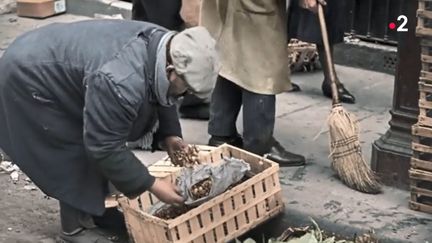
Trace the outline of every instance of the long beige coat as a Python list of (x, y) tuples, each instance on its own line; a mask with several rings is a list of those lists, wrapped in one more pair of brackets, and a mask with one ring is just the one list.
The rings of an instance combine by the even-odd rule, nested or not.
[(220, 75), (230, 80), (243, 88), (252, 92), (263, 94), (277, 94), (288, 90), (292, 87), (289, 79), (288, 58), (287, 51), (286, 4), (285, 0), (202, 0), (200, 24), (207, 28), (209, 31), (218, 42), (222, 63), (222, 68)]

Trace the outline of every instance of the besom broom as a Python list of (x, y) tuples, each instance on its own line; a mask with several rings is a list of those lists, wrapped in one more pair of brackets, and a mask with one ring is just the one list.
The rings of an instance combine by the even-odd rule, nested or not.
[(332, 167), (342, 181), (349, 187), (362, 192), (369, 193), (377, 193), (381, 192), (381, 186), (373, 172), (365, 161), (363, 157), (359, 140), (359, 127), (358, 122), (355, 116), (347, 112), (342, 106), (339, 99), (337, 89), (335, 73), (333, 61), (330, 52), (327, 29), (325, 21), (323, 8), (321, 4), (318, 4), (318, 14), (325, 51), (325, 57), (328, 63), (327, 67), (330, 75), (332, 92), (332, 109), (328, 119), (330, 138), (330, 155), (332, 162)]

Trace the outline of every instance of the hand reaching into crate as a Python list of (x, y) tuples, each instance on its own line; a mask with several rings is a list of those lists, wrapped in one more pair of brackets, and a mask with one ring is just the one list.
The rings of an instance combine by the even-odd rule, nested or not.
[(160, 178), (156, 178), (155, 181), (150, 189), (150, 192), (154, 194), (159, 200), (168, 204), (181, 204), (185, 201), (184, 200), (180, 194), (179, 190), (176, 185), (172, 184), (172, 183), (165, 179)]
[(180, 162), (178, 156), (175, 156), (179, 153), (187, 153), (189, 145), (181, 138), (176, 136), (170, 136), (172, 137), (167, 137), (164, 142), (165, 142), (165, 147), (168, 154), (171, 160), (174, 165), (180, 164)]

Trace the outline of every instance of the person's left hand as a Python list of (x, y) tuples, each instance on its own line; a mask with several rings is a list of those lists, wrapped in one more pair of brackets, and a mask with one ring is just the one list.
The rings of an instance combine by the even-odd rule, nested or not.
[(174, 155), (174, 151), (185, 150), (185, 152), (188, 148), (188, 144), (181, 138), (176, 136), (169, 136), (171, 137), (167, 137), (164, 142), (168, 155), (175, 165), (176, 163), (176, 158)]

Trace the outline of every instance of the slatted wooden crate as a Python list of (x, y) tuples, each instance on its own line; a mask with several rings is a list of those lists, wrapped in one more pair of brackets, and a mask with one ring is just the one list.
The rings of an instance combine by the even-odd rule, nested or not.
[[(234, 157), (244, 160), (251, 165), (251, 177), (245, 181), (226, 192), (174, 219), (164, 220), (153, 216), (147, 213), (148, 209), (159, 201), (156, 197), (148, 192), (141, 195), (138, 199), (130, 200), (123, 198), (119, 200), (125, 216), (129, 233), (135, 243), (147, 242), (157, 243), (162, 242), (176, 242), (180, 243), (193, 242), (209, 243), (229, 241), (243, 234), (259, 224), (280, 213), (284, 208), (278, 174), (279, 170), (278, 164), (240, 149), (227, 145), (223, 145), (209, 152), (200, 154), (201, 160), (210, 163), (218, 163), (223, 161), (223, 157)], [(176, 171), (170, 174), (170, 178), (175, 178)]]
[(419, 111), (418, 122), (412, 128), (412, 148), (413, 152), (411, 160), (411, 168), (409, 172), (411, 183), (411, 198), (409, 204), (410, 208), (415, 210), (432, 213), (432, 0), (419, 0), (419, 8), (417, 12), (418, 19), (417, 34), (421, 39), (421, 54), (422, 68), (419, 81)]
[(419, 0), (419, 6), (417, 12), (417, 16), (418, 18), (416, 32), (418, 36), (432, 36), (432, 1), (430, 0)]
[(411, 160), (411, 169), (423, 170), (427, 171), (432, 172), (432, 146), (431, 148), (432, 140), (432, 128), (423, 126), (417, 124), (412, 127), (412, 148), (413, 152)]
[(412, 148), (413, 152), (411, 160), (411, 168), (409, 172), (411, 183), (411, 198), (409, 205), (411, 209), (425, 212), (432, 213), (432, 142), (432, 127), (422, 126), (417, 124), (412, 127)]
[(418, 17), (416, 33), (421, 39), (420, 43), (421, 45), (421, 53), (422, 69), (420, 77), (420, 82), (427, 84), (432, 83), (432, 0), (419, 0), (419, 7), (417, 11), (417, 15)]
[(420, 211), (430, 213), (432, 214), (432, 172), (425, 171), (423, 170), (411, 169), (409, 172), (411, 180), (411, 199), (409, 204), (411, 209)]

